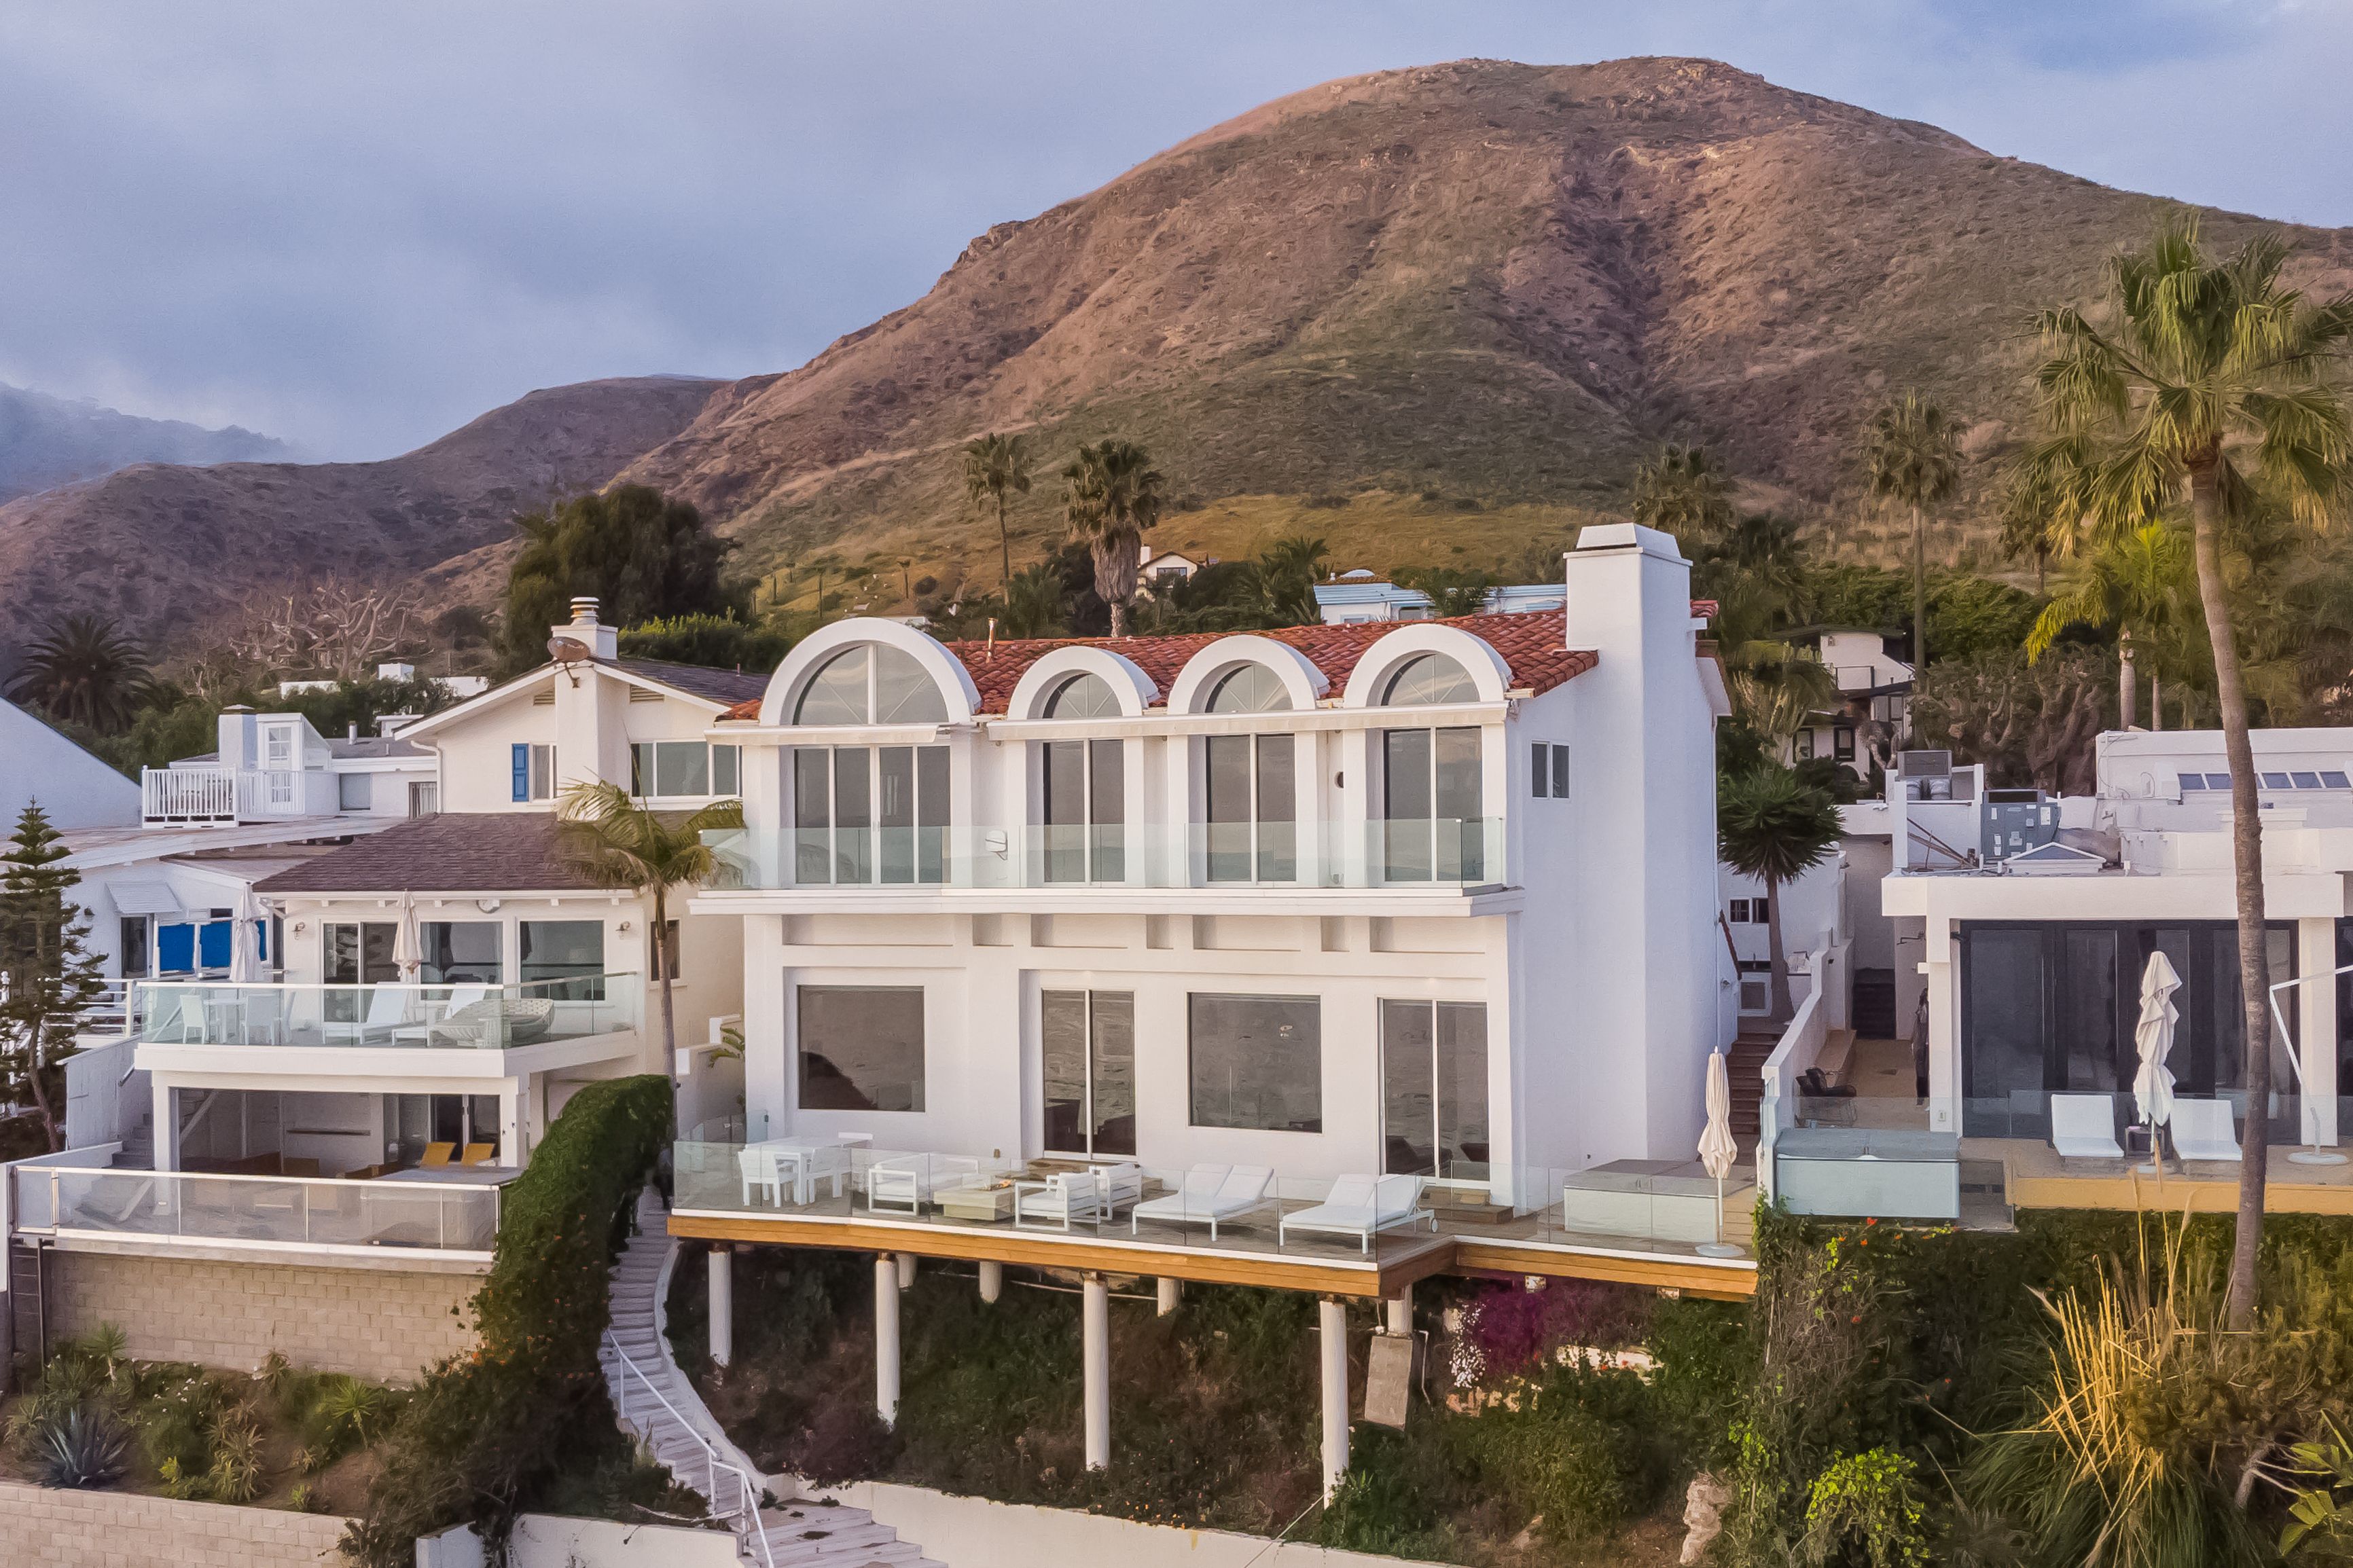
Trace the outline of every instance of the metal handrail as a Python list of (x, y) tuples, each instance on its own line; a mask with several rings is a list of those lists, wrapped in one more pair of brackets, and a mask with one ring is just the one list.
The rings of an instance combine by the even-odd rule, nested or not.
[[(774, 1558), (759, 1519), (759, 1496), (744, 1468), (720, 1458), (715, 1448), (670, 1401), (622, 1348), (609, 1327), (602, 1336), (625, 1374), (616, 1380), (617, 1412), (625, 1422), (628, 1417), (627, 1373), (634, 1373), (658, 1404), (670, 1415), (679, 1426), (703, 1451), (706, 1460), (706, 1496), (721, 1518), (743, 1517), (742, 1530), (757, 1542), (763, 1562), (774, 1568)], [(739, 1507), (733, 1510), (719, 1510), (715, 1479), (722, 1470), (733, 1476), (738, 1487)]]

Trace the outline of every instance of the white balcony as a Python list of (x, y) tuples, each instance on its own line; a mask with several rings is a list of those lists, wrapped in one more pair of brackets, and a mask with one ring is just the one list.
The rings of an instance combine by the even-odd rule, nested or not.
[(233, 824), (332, 815), (340, 809), (337, 775), (324, 770), (258, 770), (218, 768), (150, 768), (142, 770), (142, 819), (149, 824)]

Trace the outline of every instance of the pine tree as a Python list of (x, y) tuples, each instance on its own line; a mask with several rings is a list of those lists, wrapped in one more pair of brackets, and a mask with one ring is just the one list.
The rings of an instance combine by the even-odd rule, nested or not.
[(16, 1095), (29, 1089), (53, 1151), (62, 1148), (62, 1089), (52, 1069), (70, 1053), (79, 1016), (105, 995), (105, 984), (99, 961), (87, 948), (90, 928), (86, 912), (66, 896), (81, 880), (78, 872), (62, 864), (70, 853), (37, 804), (26, 806), (0, 859), (0, 1086)]

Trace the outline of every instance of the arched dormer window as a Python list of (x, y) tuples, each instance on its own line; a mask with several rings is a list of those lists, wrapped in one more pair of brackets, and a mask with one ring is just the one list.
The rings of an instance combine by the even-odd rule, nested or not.
[(1219, 678), (1211, 693), (1206, 710), (1214, 713), (1250, 713), (1288, 710), (1293, 706), (1290, 694), (1276, 672), (1261, 664), (1246, 661)]
[(1469, 672), (1458, 661), (1443, 653), (1421, 653), (1403, 662), (1384, 685), (1380, 701), (1386, 707), (1419, 706), (1477, 701), (1480, 694)]
[(906, 651), (883, 644), (863, 644), (844, 650), (822, 665), (804, 688), (792, 721), (797, 725), (935, 724), (947, 721), (946, 707), (931, 676)]
[(1120, 717), (1123, 711), (1117, 697), (1109, 684), (1100, 676), (1091, 672), (1082, 672), (1067, 678), (1054, 690), (1043, 706), (1041, 717), (1051, 719), (1090, 719)]

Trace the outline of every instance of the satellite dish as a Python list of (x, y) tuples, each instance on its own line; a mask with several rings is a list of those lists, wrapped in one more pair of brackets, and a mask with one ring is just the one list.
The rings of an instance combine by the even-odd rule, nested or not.
[(577, 663), (588, 662), (592, 657), (589, 647), (575, 639), (561, 637), (549, 638), (546, 647), (554, 663), (566, 666)]

